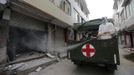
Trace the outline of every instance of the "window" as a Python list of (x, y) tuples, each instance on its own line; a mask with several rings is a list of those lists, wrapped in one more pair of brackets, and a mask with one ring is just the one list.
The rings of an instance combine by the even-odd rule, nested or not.
[(73, 10), (73, 16), (76, 22), (78, 22), (78, 17), (79, 19), (78, 13), (74, 8)]
[(62, 3), (61, 6), (62, 9), (66, 14), (71, 15), (71, 4), (66, 0), (62, 2), (60, 3)]
[(53, 4), (54, 2), (54, 0), (48, 0), (51, 1)]
[(133, 15), (134, 13), (134, 0), (131, 0), (131, 11)]
[(65, 12), (65, 6), (66, 4), (64, 0), (63, 5), (63, 9)]
[(60, 5), (62, 1), (63, 0), (48, 0), (58, 7), (60, 7)]
[(124, 18), (127, 19), (127, 11), (125, 7), (124, 10)]
[(61, 1), (62, 0), (54, 0), (55, 5), (58, 7), (60, 7)]
[(66, 0), (48, 0), (51, 2), (55, 5), (63, 10), (66, 14), (71, 15), (71, 4)]
[(122, 23), (125, 19), (125, 18), (124, 14), (125, 10), (123, 10), (120, 15), (121, 16), (120, 19), (121, 17), (121, 21)]
[(127, 5), (126, 8), (127, 19), (130, 15), (131, 17), (130, 5)]
[(82, 18), (81, 17), (82, 22), (80, 23), (84, 23), (86, 21)]
[(77, 22), (80, 23), (80, 17), (78, 13), (77, 18)]
[(77, 23), (81, 23), (86, 22), (84, 20), (74, 8), (73, 10), (73, 17), (76, 22)]

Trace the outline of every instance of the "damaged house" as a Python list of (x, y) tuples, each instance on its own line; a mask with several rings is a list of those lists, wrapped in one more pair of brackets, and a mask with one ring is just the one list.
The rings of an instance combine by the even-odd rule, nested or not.
[(87, 8), (85, 0), (0, 0), (0, 64), (6, 62), (8, 58), (11, 62), (12, 61), (16, 59), (16, 55), (21, 54), (27, 53), (32, 51), (39, 52), (48, 52), (53, 54), (65, 52), (67, 52), (62, 49), (67, 46), (68, 39), (69, 40), (75, 40), (73, 30), (71, 29), (74, 25), (74, 23), (82, 23), (88, 20), (88, 17), (89, 11)]

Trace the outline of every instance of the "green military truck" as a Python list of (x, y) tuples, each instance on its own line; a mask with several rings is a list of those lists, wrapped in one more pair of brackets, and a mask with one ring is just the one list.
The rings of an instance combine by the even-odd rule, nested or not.
[(89, 63), (102, 64), (106, 66), (106, 68), (107, 68), (113, 71), (117, 69), (117, 65), (121, 64), (120, 63), (119, 55), (118, 44), (118, 39), (117, 35), (113, 36), (113, 38), (104, 40), (99, 39), (95, 38), (94, 39), (90, 38), (93, 37), (97, 36), (98, 32), (99, 26), (102, 22), (102, 19), (94, 19), (96, 20), (92, 20), (83, 24), (79, 27), (78, 28), (79, 33), (85, 34), (85, 33), (87, 34), (88, 32), (88, 37), (87, 37), (82, 36), (85, 38), (83, 38), (79, 41), (76, 42), (74, 41), (69, 44), (73, 46), (73, 47), (69, 49), (68, 50), (67, 54), (68, 58), (69, 59), (77, 65), (80, 65), (84, 63)]

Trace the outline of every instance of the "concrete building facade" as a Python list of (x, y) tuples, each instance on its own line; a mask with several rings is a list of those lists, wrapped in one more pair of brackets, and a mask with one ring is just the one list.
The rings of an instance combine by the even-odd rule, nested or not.
[[(0, 39), (4, 39), (0, 44), (1, 50), (0, 48), (0, 53), (4, 53), (1, 51), (4, 51), (5, 57), (4, 59), (8, 56), (10, 60), (14, 60), (16, 56), (16, 54), (20, 54), (23, 52), (36, 51), (46, 52), (55, 53), (66, 52), (62, 49), (65, 47), (68, 40), (74, 40), (74, 37), (70, 36), (70, 34), (73, 35), (75, 35), (71, 33), (72, 29), (69, 28), (72, 28), (74, 25), (74, 23), (82, 23), (88, 20), (89, 11), (87, 8), (87, 6), (85, 0), (1, 0), (0, 3), (0, 16), (1, 14), (0, 21), (0, 28), (2, 28), (0, 31)], [(0, 62), (2, 61), (1, 59)], [(7, 52), (7, 56), (6, 54)]]
[(113, 6), (114, 12), (114, 16), (113, 16), (115, 21), (115, 25), (119, 28), (120, 28), (120, 33), (121, 31), (120, 38), (120, 43), (124, 45), (124, 47), (131, 48), (133, 48), (134, 46), (134, 31), (133, 33), (134, 29), (134, 20), (133, 22), (134, 16), (134, 0), (114, 0), (114, 8)]

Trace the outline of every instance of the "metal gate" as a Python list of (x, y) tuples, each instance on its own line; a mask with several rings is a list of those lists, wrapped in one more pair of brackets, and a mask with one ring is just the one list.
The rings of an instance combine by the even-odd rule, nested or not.
[(14, 44), (12, 45), (16, 46), (17, 51), (20, 51), (18, 52), (28, 49), (38, 51), (46, 52), (47, 48), (48, 31), (47, 30), (47, 23), (45, 23), (41, 21), (35, 19), (31, 17), (15, 12), (12, 12), (11, 15), (10, 26), (9, 39), (10, 44)]

